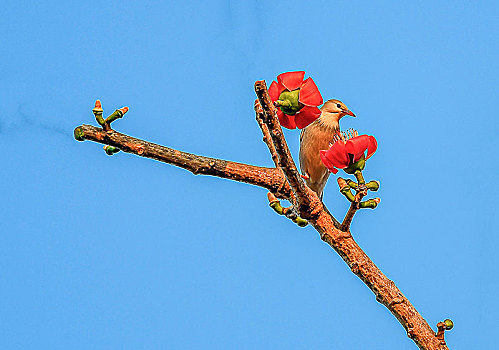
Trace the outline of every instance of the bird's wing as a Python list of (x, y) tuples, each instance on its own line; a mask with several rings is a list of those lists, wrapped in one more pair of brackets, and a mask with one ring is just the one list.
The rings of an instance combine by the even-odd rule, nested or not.
[(320, 150), (328, 149), (333, 134), (328, 130), (322, 128), (318, 125), (311, 124), (306, 128), (302, 130), (301, 136), (299, 158), (301, 174), (308, 177), (306, 180), (307, 185), (313, 190), (319, 194), (321, 193), (326, 183), (329, 176), (329, 172), (320, 159)]
[(304, 147), (303, 140), (306, 133), (306, 129), (308, 128), (305, 128), (301, 130), (300, 137), (299, 159), (300, 169), (302, 175), (306, 175), (306, 173), (304, 169), (305, 165)]

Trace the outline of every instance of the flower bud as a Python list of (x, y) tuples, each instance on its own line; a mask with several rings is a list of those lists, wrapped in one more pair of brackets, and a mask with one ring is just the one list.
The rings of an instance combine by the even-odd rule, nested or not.
[(451, 330), (453, 327), (453, 321), (449, 319), (447, 319), (443, 321), (446, 327), (446, 330)]

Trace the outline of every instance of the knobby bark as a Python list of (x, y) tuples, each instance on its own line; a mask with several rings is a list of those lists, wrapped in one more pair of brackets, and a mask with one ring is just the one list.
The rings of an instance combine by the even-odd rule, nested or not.
[[(441, 326), (437, 335), (415, 308), (390, 279), (385, 276), (355, 241), (348, 228), (356, 208), (351, 208), (346, 216), (349, 222), (342, 226), (329, 212), (315, 192), (309, 189), (301, 178), (287, 145), (272, 102), (269, 98), (265, 81), (257, 81), (254, 86), (258, 99), (255, 103), (256, 118), (263, 134), (263, 138), (268, 147), (276, 167), (272, 168), (261, 167), (191, 154), (142, 140), (117, 132), (110, 128), (100, 128), (87, 125), (78, 126), (75, 130), (75, 138), (80, 141), (89, 140), (115, 147), (122, 151), (168, 163), (188, 170), (195, 174), (210, 175), (250, 184), (265, 188), (279, 198), (290, 200), (301, 217), (306, 219), (319, 232), (321, 239), (332, 247), (348, 265), (353, 273), (359, 277), (375, 295), (376, 300), (388, 308), (405, 329), (408, 335), (420, 349), (431, 350), (444, 350), (448, 349), (444, 339), (444, 330)], [(343, 232), (340, 227), (347, 228)]]
[(82, 140), (91, 140), (102, 144), (114, 146), (122, 151), (157, 160), (166, 163), (174, 165), (187, 170), (195, 174), (209, 175), (246, 183), (265, 188), (275, 194), (278, 198), (285, 199), (291, 198), (292, 192), (283, 174), (279, 169), (255, 166), (236, 162), (202, 156), (192, 154), (156, 144), (129, 136), (118, 132), (114, 130), (107, 131), (102, 128), (84, 124), (76, 128), (74, 132), (77, 139)]

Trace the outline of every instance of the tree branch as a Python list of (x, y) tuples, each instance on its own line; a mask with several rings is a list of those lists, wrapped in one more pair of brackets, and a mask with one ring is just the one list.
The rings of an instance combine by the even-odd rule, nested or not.
[(276, 167), (279, 168), (279, 158), (273, 143), (272, 138), (269, 131), (267, 126), (264, 121), (265, 117), (263, 110), (258, 100), (255, 100), (255, 108), (256, 120), (262, 131), (264, 143), (267, 145), (273, 161)]
[(448, 350), (448, 347), (440, 342), (437, 338), (433, 330), (410, 302), (396, 286), (394, 282), (387, 278), (357, 244), (350, 233), (341, 231), (335, 228), (329, 216), (322, 212), (318, 219), (310, 222), (321, 235), (322, 240), (329, 244), (342, 258), (348, 265), (354, 274), (358, 276), (372, 291), (376, 295), (376, 300), (388, 308), (388, 309), (398, 320), (405, 329), (409, 337), (417, 344), (420, 349), (429, 350)]
[(118, 132), (114, 130), (107, 131), (90, 125), (82, 125), (75, 128), (74, 133), (76, 139), (80, 141), (89, 140), (103, 144), (113, 146), (123, 151), (177, 166), (190, 171), (194, 174), (198, 174), (209, 175), (246, 183), (265, 188), (276, 195), (279, 198), (286, 199), (290, 199), (292, 195), (291, 189), (282, 173), (279, 169), (261, 167), (191, 154), (135, 138)]
[[(264, 121), (272, 138), (273, 144), (278, 154), (280, 167), (283, 171), (298, 201), (300, 216), (307, 219), (320, 234), (322, 240), (327, 243), (338, 253), (351, 269), (374, 293), (377, 301), (386, 306), (405, 328), (408, 335), (421, 349), (430, 350), (448, 350), (447, 346), (439, 340), (429, 325), (391, 280), (387, 278), (356, 243), (349, 231), (345, 232), (337, 228), (337, 222), (331, 214), (326, 210), (318, 196), (305, 185), (298, 172), (287, 145), (273, 105), (268, 94), (265, 81), (256, 81), (255, 90), (264, 113)], [(352, 217), (356, 210), (352, 210), (346, 217)]]
[[(259, 123), (272, 156), (277, 155), (278, 168), (266, 168), (190, 154), (131, 137), (110, 129), (106, 130), (87, 125), (81, 125), (74, 130), (75, 138), (80, 141), (90, 140), (115, 147), (123, 151), (178, 166), (197, 174), (211, 175), (247, 183), (266, 188), (280, 198), (292, 199), (294, 195), (298, 204), (300, 216), (307, 219), (319, 233), (323, 241), (327, 243), (338, 253), (351, 269), (374, 293), (377, 301), (386, 306), (406, 330), (408, 335), (422, 350), (448, 350), (441, 331), (436, 335), (424, 319), (391, 280), (384, 275), (357, 244), (350, 233), (338, 229), (339, 223), (327, 210), (316, 194), (305, 185), (298, 172), (290, 153), (276, 115), (274, 106), (270, 100), (264, 81), (257, 81), (254, 86), (263, 112), (263, 125)], [(257, 120), (262, 116), (257, 109)], [(269, 143), (268, 134), (273, 142)]]
[(264, 117), (263, 121), (266, 125), (271, 136), (273, 144), (278, 156), (278, 165), (284, 173), (296, 197), (298, 206), (298, 210), (301, 217), (308, 219), (305, 215), (310, 214), (310, 209), (312, 209), (312, 214), (323, 207), (322, 203), (315, 193), (307, 187), (299, 174), (284, 137), (279, 121), (277, 117), (275, 108), (268, 94), (265, 81), (257, 81), (255, 84), (255, 90), (260, 104), (262, 108)]

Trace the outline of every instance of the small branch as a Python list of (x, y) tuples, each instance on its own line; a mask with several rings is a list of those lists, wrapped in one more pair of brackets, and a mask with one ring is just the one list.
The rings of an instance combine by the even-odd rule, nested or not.
[(298, 171), (286, 142), (278, 119), (276, 114), (276, 110), (268, 94), (266, 84), (264, 80), (255, 82), (255, 91), (263, 111), (264, 122), (267, 126), (272, 139), (273, 144), (278, 155), (278, 164), (284, 173), (297, 199), (298, 211), (300, 216), (308, 220), (310, 215), (316, 215), (319, 211), (324, 209), (321, 201), (313, 191), (306, 186)]
[[(379, 198), (370, 199), (366, 201), (362, 201), (363, 197), (367, 195), (367, 190), (376, 191), (379, 189), (379, 182), (374, 180), (369, 182), (366, 184), (361, 171), (357, 170), (354, 174), (358, 181), (358, 183), (352, 180), (339, 177), (337, 181), (340, 188), (340, 192), (351, 202), (351, 204), (340, 227), (341, 231), (349, 231), (351, 223), (355, 214), (359, 209), (366, 208), (374, 209), (380, 202)], [(352, 195), (351, 189), (355, 189), (356, 195)]]
[(444, 338), (445, 334), (445, 330), (450, 330), (453, 328), (453, 324), (452, 320), (448, 319), (447, 319), (442, 322), (439, 322), (437, 325), (438, 332), (437, 332), (436, 336), (439, 341), (440, 341), (441, 345), (446, 345), (445, 339)]
[(345, 216), (340, 228), (343, 231), (349, 231), (351, 223), (355, 214), (359, 208), (359, 203), (355, 201), (353, 201), (350, 206)]
[(118, 148), (124, 152), (131, 153), (144, 157), (153, 159), (180, 167), (190, 171), (195, 174), (210, 175), (250, 184), (265, 188), (276, 195), (278, 198), (287, 199), (291, 198), (292, 192), (285, 178), (279, 169), (261, 167), (191, 154), (135, 138), (118, 132), (114, 130), (106, 131), (100, 128), (88, 125), (81, 125), (74, 129), (75, 139), (80, 141), (89, 140)]

